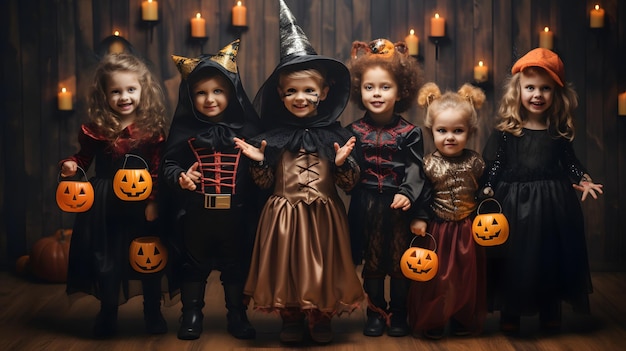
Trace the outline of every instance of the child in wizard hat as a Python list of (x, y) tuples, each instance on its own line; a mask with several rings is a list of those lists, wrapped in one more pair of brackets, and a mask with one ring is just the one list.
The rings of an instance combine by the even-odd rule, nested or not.
[(359, 167), (350, 155), (356, 139), (336, 121), (349, 100), (350, 79), (348, 70), (340, 61), (319, 55), (314, 50), (284, 1), (280, 0), (280, 33), (281, 61), (254, 98), (265, 132), (249, 142), (236, 138), (237, 146), (253, 161), (251, 169), (254, 181), (262, 188), (274, 187), (273, 193), (265, 204), (260, 217), (250, 270), (244, 292), (253, 298), (256, 309), (279, 312), (283, 322), (279, 340), (284, 343), (300, 343), (307, 328), (314, 343), (326, 344), (332, 340), (331, 318), (343, 312), (351, 312), (365, 297), (352, 261), (346, 211), (334, 185), (349, 191), (359, 178)]

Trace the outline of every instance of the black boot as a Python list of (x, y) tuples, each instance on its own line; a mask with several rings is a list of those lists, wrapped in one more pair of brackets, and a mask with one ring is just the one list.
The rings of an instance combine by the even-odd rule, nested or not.
[(368, 319), (362, 333), (366, 336), (371, 336), (375, 337), (380, 336), (383, 334), (386, 327), (387, 313), (386, 311), (387, 303), (384, 297), (384, 279), (364, 279), (364, 289), (368, 296), (368, 304), (367, 313)]
[(256, 331), (249, 321), (246, 314), (247, 307), (244, 303), (243, 292), (243, 286), (236, 284), (223, 284), (224, 288), (226, 307), (228, 311), (227, 314), (227, 331), (234, 337), (238, 339), (254, 339), (256, 336)]
[(391, 278), (390, 283), (390, 310), (391, 314), (390, 321), (390, 326), (387, 332), (388, 336), (399, 337), (409, 335), (409, 327), (407, 321), (407, 299), (409, 287), (409, 283), (408, 279), (402, 278)]
[(144, 297), (144, 318), (146, 330), (149, 334), (164, 334), (168, 331), (166, 322), (161, 312), (160, 305), (161, 307), (161, 301), (160, 280), (154, 279), (147, 280), (142, 280), (143, 293)]
[(118, 305), (116, 304), (101, 302), (100, 310), (96, 318), (94, 326), (93, 333), (95, 338), (109, 338), (115, 335), (117, 331), (117, 323)]
[(206, 280), (201, 282), (186, 282), (182, 284), (181, 289), (182, 315), (180, 328), (177, 335), (179, 339), (186, 340), (191, 340), (198, 339), (202, 332), (203, 316), (202, 309), (204, 306), (204, 297), (206, 284)]

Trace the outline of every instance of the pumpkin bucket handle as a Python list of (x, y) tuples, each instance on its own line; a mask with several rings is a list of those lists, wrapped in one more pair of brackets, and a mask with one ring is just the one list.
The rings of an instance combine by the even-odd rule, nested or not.
[(496, 203), (498, 206), (498, 213), (502, 213), (502, 208), (499, 202), (494, 198), (487, 198), (483, 200), (482, 200), (479, 205), (477, 209), (477, 214), (481, 214), (480, 211), (481, 207), (484, 203), (488, 201), (492, 201)]
[[(429, 233), (424, 233), (431, 238), (434, 244), (434, 249), (431, 251), (436, 252), (437, 250), (437, 244), (436, 240), (433, 235)], [(418, 238), (420, 236), (415, 235), (411, 241), (409, 247), (413, 247), (414, 240)]]
[[(86, 173), (83, 168), (82, 168), (79, 166), (77, 166), (78, 170), (79, 168), (83, 174), (83, 176), (85, 179), (85, 181), (88, 181), (88, 177), (87, 179)], [(61, 173), (60, 171), (57, 177), (57, 182), (60, 183), (61, 181)]]
[(144, 164), (146, 169), (149, 169), (149, 167), (146, 161), (141, 157), (137, 155), (128, 153), (129, 154), (125, 154), (125, 157), (124, 162), (122, 168), (125, 169), (127, 161), (129, 157), (135, 157), (141, 160)]

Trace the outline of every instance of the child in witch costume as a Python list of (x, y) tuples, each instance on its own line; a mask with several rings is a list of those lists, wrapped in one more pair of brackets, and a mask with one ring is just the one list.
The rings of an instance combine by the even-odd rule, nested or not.
[[(424, 209), (422, 192), (425, 184), (422, 167), (423, 151), (423, 138), (421, 129), (404, 119), (400, 114), (406, 111), (414, 104), (421, 82), (421, 71), (415, 59), (409, 56), (405, 43), (393, 43), (385, 39), (378, 39), (369, 43), (353, 42), (349, 65), (352, 78), (352, 101), (365, 111), (365, 115), (347, 127), (357, 137), (360, 150), (361, 179), (351, 192), (349, 219), (354, 259), (356, 264), (364, 263), (363, 270), (364, 289), (368, 296), (367, 322), (363, 330), (363, 335), (376, 337), (382, 335), (386, 329), (389, 336), (400, 337), (408, 334), (406, 301), (410, 282), (402, 273), (400, 266), (400, 257), (409, 246), (411, 241), (410, 223), (412, 218), (422, 218), (415, 225), (417, 231), (424, 233), (428, 216)], [(385, 295), (385, 276), (390, 276), (389, 293), (389, 307)]]
[(245, 294), (252, 297), (256, 308), (269, 311), (278, 310), (283, 321), (280, 340), (285, 343), (302, 342), (306, 316), (312, 341), (323, 344), (332, 341), (331, 319), (334, 315), (355, 309), (364, 297), (362, 289), (351, 258), (348, 228), (345, 209), (334, 185), (350, 190), (358, 178), (359, 168), (350, 155), (356, 139), (336, 121), (349, 99), (349, 72), (341, 62), (317, 54), (282, 0), (280, 5), (281, 61), (255, 97), (255, 106), (267, 131), (248, 143), (237, 138), (237, 144), (245, 155), (253, 160), (251, 171), (255, 182), (262, 188), (275, 188), (261, 214)]
[(117, 170), (123, 168), (127, 153), (137, 155), (146, 161), (155, 185), (162, 149), (165, 143), (166, 125), (164, 99), (161, 87), (144, 62), (136, 56), (124, 53), (105, 56), (96, 69), (93, 84), (89, 93), (89, 122), (82, 125), (78, 138), (80, 149), (76, 154), (60, 162), (62, 177), (73, 177), (80, 166), (85, 172), (95, 161), (95, 176), (90, 179), (94, 189), (95, 199), (93, 206), (89, 211), (77, 214), (73, 229), (72, 243), (69, 255), (67, 294), (84, 293), (93, 295), (100, 300), (100, 310), (95, 320), (94, 335), (99, 338), (112, 337), (117, 331), (118, 306), (134, 296), (144, 294), (144, 315), (147, 331), (152, 334), (162, 334), (167, 332), (167, 324), (160, 311), (164, 275), (160, 273), (137, 273), (131, 267), (129, 260), (129, 247), (132, 240), (137, 236), (154, 235), (158, 233), (157, 187), (154, 186), (148, 199), (141, 201), (126, 201), (116, 198), (113, 189), (113, 179)]
[(248, 138), (258, 133), (258, 118), (242, 86), (235, 61), (239, 46), (238, 38), (213, 56), (208, 55), (193, 59), (176, 56), (172, 56), (182, 76), (179, 92), (179, 99), (162, 164), (163, 180), (175, 199), (175, 208), (177, 239), (182, 263), (176, 268), (181, 277), (182, 318), (177, 338), (188, 340), (199, 338), (202, 332), (204, 299), (207, 278), (213, 269), (220, 269), (227, 310), (228, 332), (238, 339), (253, 339), (257, 333), (248, 320), (242, 292), (247, 272), (256, 221), (254, 206), (257, 189), (250, 177), (248, 160), (235, 148), (234, 137)]

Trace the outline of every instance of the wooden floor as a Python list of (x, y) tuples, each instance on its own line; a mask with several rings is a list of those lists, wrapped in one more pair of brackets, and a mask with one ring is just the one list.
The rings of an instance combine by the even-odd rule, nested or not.
[[(200, 339), (193, 341), (177, 340), (176, 333), (180, 311), (180, 303), (162, 309), (169, 325), (169, 331), (166, 335), (153, 336), (144, 334), (141, 297), (134, 298), (120, 308), (119, 321), (120, 334), (111, 340), (91, 340), (92, 323), (99, 306), (98, 301), (90, 296), (71, 301), (64, 293), (64, 285), (39, 283), (0, 271), (0, 351), (17, 350), (74, 351), (93, 350), (144, 351), (157, 350), (263, 350), (286, 349), (277, 341), (280, 327), (279, 317), (250, 311), (249, 316), (257, 331), (257, 339), (249, 341), (241, 341), (233, 338), (225, 331), (225, 311), (222, 292), (217, 275), (211, 274), (207, 291), (207, 305), (205, 309), (204, 332)], [(626, 350), (626, 273), (594, 273), (593, 278), (595, 292), (591, 295), (592, 305), (592, 316), (575, 315), (565, 306), (563, 316), (563, 332), (555, 336), (544, 336), (539, 333), (536, 318), (523, 318), (521, 337), (505, 337), (497, 331), (497, 314), (489, 316), (484, 334), (477, 337), (447, 337), (438, 341), (410, 337), (396, 338), (385, 336), (377, 338), (366, 337), (361, 334), (364, 318), (364, 310), (358, 310), (349, 316), (344, 315), (332, 321), (336, 339), (328, 346), (318, 346), (308, 341), (296, 350), (358, 351), (443, 350), (568, 350), (603, 351)]]

